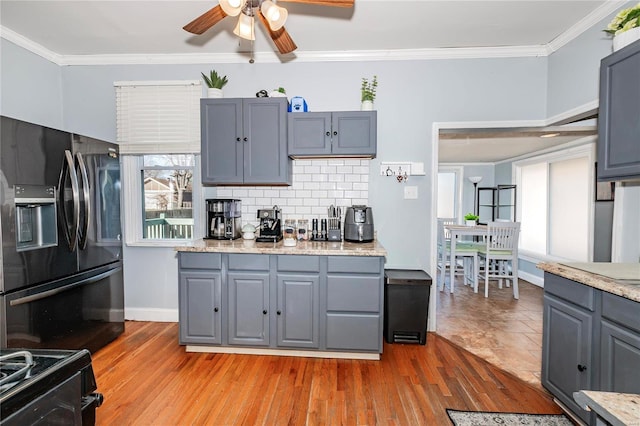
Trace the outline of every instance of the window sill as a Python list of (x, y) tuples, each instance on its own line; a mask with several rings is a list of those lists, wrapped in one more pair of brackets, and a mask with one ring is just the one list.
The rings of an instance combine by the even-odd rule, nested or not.
[(167, 239), (163, 240), (148, 240), (140, 241), (126, 242), (126, 246), (137, 247), (159, 247), (170, 248), (188, 246), (192, 246), (195, 240), (170, 240)]
[(587, 262), (591, 260), (579, 260), (563, 258), (555, 256), (538, 253), (519, 249), (518, 258), (536, 264), (542, 262), (560, 263), (571, 262)]

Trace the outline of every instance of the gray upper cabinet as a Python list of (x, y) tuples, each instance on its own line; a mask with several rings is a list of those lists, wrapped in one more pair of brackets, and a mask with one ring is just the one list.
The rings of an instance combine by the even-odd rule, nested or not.
[(291, 161), (287, 155), (287, 100), (283, 98), (230, 98), (228, 99), (201, 99), (201, 130), (202, 182), (206, 184), (221, 185), (240, 184), (263, 185), (291, 185)]
[(288, 118), (288, 154), (292, 157), (318, 157), (325, 156), (348, 157), (353, 156), (375, 158), (377, 146), (377, 111), (354, 111), (352, 112), (323, 112), (289, 113)]
[(640, 75), (640, 40), (608, 56), (601, 61), (598, 129), (599, 133), (598, 144), (598, 157), (597, 176), (600, 181), (634, 179), (640, 177), (640, 114), (640, 85), (638, 76)]

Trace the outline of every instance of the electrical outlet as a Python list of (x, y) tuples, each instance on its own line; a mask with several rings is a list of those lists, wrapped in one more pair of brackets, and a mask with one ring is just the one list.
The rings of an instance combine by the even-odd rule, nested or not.
[(407, 199), (417, 199), (418, 197), (418, 187), (416, 186), (405, 186), (404, 189), (404, 198)]

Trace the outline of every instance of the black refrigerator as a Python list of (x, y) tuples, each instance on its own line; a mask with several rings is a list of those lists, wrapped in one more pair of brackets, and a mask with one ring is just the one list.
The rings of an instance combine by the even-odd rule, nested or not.
[(2, 262), (0, 273), (0, 348), (21, 348), (87, 349), (93, 353), (114, 339), (124, 331), (124, 302), (120, 208), (121, 179), (117, 145), (78, 135), (2, 116), (0, 126), (0, 208), (2, 248), (0, 255)]

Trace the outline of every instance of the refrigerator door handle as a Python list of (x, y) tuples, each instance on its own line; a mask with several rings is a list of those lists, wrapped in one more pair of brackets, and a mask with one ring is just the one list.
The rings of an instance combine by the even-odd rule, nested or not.
[(80, 286), (97, 282), (118, 272), (123, 268), (118, 267), (91, 277), (66, 285), (39, 293), (16, 299), (10, 301), (9, 306), (15, 306), (43, 299), (72, 289)]
[[(65, 150), (65, 159), (60, 176), (58, 192), (59, 192), (60, 212), (64, 232), (70, 251), (75, 251), (77, 244), (78, 234), (80, 214), (78, 179), (75, 170), (75, 166), (73, 156), (69, 150)], [(67, 174), (70, 177), (73, 200), (73, 207), (72, 226), (69, 228), (68, 214), (64, 198), (65, 192), (65, 183)]]
[(76, 156), (80, 171), (80, 175), (82, 182), (83, 199), (84, 207), (84, 217), (82, 223), (82, 227), (79, 231), (79, 249), (86, 249), (88, 237), (88, 232), (90, 224), (91, 212), (91, 201), (90, 184), (89, 182), (86, 164), (81, 153), (76, 153)]

